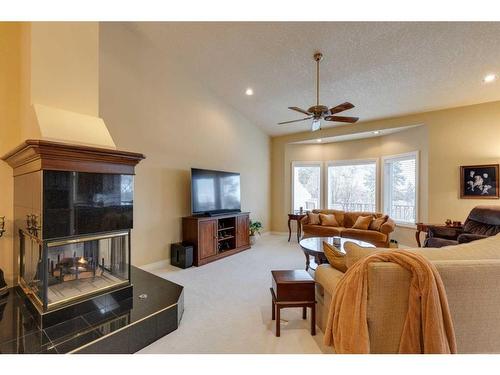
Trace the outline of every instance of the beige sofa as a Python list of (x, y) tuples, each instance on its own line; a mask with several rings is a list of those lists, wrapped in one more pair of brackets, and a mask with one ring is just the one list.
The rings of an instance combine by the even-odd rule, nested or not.
[(340, 226), (336, 227), (332, 226), (318, 225), (309, 224), (309, 219), (307, 215), (301, 220), (303, 234), (304, 238), (316, 236), (326, 237), (337, 236), (355, 239), (368, 242), (376, 246), (383, 247), (388, 247), (390, 239), (390, 233), (394, 231), (395, 225), (394, 221), (389, 217), (382, 226), (377, 230), (372, 228), (365, 230), (351, 228), (354, 224), (359, 216), (371, 216), (375, 219), (385, 216), (381, 213), (365, 212), (346, 212), (338, 210), (321, 209), (314, 209), (312, 213), (333, 214)]
[[(416, 248), (410, 249), (428, 258), (438, 269), (445, 286), (454, 326), (459, 353), (500, 353), (500, 234), (492, 237), (465, 244), (437, 249), (428, 248), (424, 249)], [(407, 310), (410, 273), (394, 263), (371, 263), (368, 272), (368, 304), (367, 311), (371, 353), (397, 353), (403, 325)], [(329, 306), (338, 281), (343, 277), (343, 273), (324, 263), (318, 267), (315, 273), (315, 279), (317, 283), (318, 318), (317, 322), (320, 328), (324, 331), (327, 322)]]

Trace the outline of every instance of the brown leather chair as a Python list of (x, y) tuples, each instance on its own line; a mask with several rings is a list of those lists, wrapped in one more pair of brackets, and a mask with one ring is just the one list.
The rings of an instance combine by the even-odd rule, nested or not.
[(424, 243), (424, 247), (430, 247), (435, 248), (469, 242), (498, 234), (500, 231), (500, 206), (476, 206), (469, 214), (464, 224), (463, 228), (459, 228), (431, 226), (428, 227), (427, 236)]

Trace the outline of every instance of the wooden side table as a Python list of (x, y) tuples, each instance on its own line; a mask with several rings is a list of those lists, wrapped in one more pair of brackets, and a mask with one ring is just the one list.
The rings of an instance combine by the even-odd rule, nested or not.
[(290, 242), (291, 236), (291, 221), (297, 221), (297, 239), (298, 243), (300, 241), (301, 231), (301, 220), (308, 214), (306, 213), (292, 213), (288, 214), (288, 227), (289, 233), (288, 242)]
[(420, 233), (423, 232), (427, 232), (428, 224), (422, 223), (416, 223), (416, 232), (415, 236), (418, 247), (421, 247), (420, 237)]
[(311, 308), (311, 335), (316, 335), (316, 312), (315, 289), (315, 282), (308, 272), (301, 270), (272, 270), (272, 286), (270, 289), (272, 297), (272, 320), (276, 320), (276, 336), (280, 338), (280, 312), (281, 308), (300, 307), (303, 309), (302, 316), (303, 320), (307, 318), (307, 307)]

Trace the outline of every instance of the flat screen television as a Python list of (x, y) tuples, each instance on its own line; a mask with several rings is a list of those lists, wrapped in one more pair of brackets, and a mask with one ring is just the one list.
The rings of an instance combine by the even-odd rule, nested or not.
[(232, 212), (241, 212), (240, 193), (240, 174), (238, 173), (210, 170), (191, 168), (191, 206), (193, 215), (209, 215), (222, 214)]

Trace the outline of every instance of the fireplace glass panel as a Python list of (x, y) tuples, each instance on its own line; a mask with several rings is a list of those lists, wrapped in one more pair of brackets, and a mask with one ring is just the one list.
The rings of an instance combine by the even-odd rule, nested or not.
[(133, 228), (133, 175), (57, 171), (45, 170), (43, 176), (43, 238), (45, 239), (105, 232)]
[(35, 296), (44, 309), (48, 309), (101, 292), (115, 288), (129, 283), (129, 262), (130, 258), (129, 237), (129, 231), (124, 231), (92, 236), (74, 237), (61, 240), (48, 240), (42, 241), (28, 234), (22, 236), (23, 244), (21, 254), (22, 259), (21, 276), (21, 285)]

